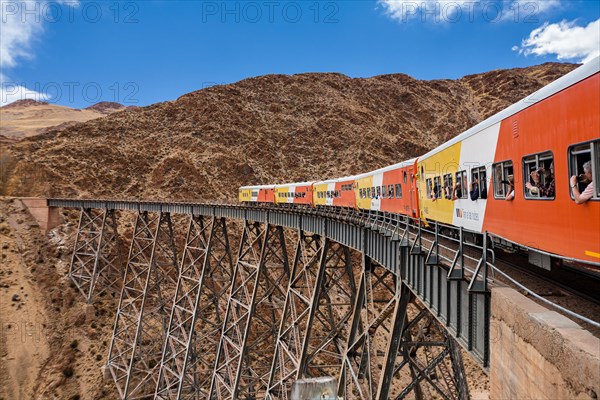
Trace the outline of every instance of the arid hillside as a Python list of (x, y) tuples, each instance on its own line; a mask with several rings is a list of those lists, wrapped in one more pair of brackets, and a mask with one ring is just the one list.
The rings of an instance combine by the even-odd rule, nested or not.
[(419, 155), (574, 69), (577, 65), (549, 63), (529, 68), (493, 71), (452, 80), (419, 81), (401, 73), (356, 80), (340, 74), (270, 75), (244, 80), (234, 84), (213, 87), (187, 94), (174, 101), (130, 110), (44, 134), (10, 145), (10, 151), (3, 159), (5, 173), (0, 188), (3, 194), (18, 196), (92, 196), (167, 199), (235, 200), (238, 185), (319, 179), (366, 171)]
[(0, 143), (4, 142), (15, 142), (26, 137), (34, 136), (52, 129), (63, 129), (78, 123), (83, 122), (102, 117), (111, 113), (127, 109), (128, 108), (118, 103), (106, 102), (101, 102), (84, 109), (78, 109), (27, 99), (17, 101), (0, 108)]

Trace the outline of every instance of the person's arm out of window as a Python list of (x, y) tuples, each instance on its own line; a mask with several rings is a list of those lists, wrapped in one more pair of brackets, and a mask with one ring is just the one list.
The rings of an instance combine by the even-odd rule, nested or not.
[(580, 193), (577, 182), (577, 176), (572, 176), (570, 180), (570, 185), (573, 195), (576, 204), (583, 204), (589, 200), (593, 197), (594, 187), (593, 182), (590, 182), (582, 193)]

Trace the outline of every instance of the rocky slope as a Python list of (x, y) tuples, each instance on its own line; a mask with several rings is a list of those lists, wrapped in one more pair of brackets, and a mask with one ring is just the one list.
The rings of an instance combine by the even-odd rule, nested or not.
[(117, 399), (113, 383), (103, 378), (102, 373), (114, 320), (115, 298), (111, 295), (100, 298), (92, 304), (85, 304), (84, 298), (74, 287), (67, 275), (77, 222), (77, 215), (67, 211), (63, 212), (64, 224), (54, 230), (47, 236), (40, 232), (37, 224), (20, 201), (0, 197), (0, 322), (2, 329), (0, 342), (0, 399), (28, 400), (33, 399)]
[(574, 69), (577, 65), (549, 63), (529, 68), (493, 71), (452, 80), (419, 81), (401, 73), (356, 80), (340, 74), (270, 75), (244, 80), (234, 84), (213, 87), (187, 94), (174, 101), (134, 109), (48, 133), (11, 145), (6, 178), (0, 190), (11, 195), (82, 196), (223, 200), (235, 199), (238, 185), (319, 179), (362, 172), (419, 155)]

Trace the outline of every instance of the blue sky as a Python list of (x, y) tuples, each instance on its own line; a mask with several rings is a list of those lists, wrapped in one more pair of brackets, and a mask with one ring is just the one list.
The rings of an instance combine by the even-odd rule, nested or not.
[(2, 23), (0, 60), (3, 104), (26, 97), (41, 99), (72, 107), (83, 108), (102, 100), (141, 105), (174, 99), (183, 94), (215, 84), (229, 83), (257, 75), (311, 72), (338, 72), (354, 77), (368, 77), (382, 74), (405, 73), (420, 79), (458, 78), (465, 75), (502, 68), (524, 67), (549, 61), (584, 62), (600, 53), (600, 0), (482, 0), (477, 2), (464, 0), (282, 1), (251, 1), (233, 2), (211, 1), (20, 1), (0, 0), (2, 4)]

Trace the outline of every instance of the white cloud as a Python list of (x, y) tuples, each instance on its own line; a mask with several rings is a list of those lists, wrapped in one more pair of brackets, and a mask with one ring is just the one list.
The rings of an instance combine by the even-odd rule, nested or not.
[(546, 23), (542, 26), (532, 31), (529, 36), (523, 40), (520, 46), (514, 46), (513, 50), (525, 55), (526, 56), (533, 54), (538, 56), (551, 55), (556, 55), (557, 60), (567, 60), (585, 63), (600, 55), (600, 18), (598, 20), (591, 22), (586, 26), (578, 26), (575, 21), (568, 21), (564, 20), (558, 23), (552, 24)]
[[(0, 26), (1, 30), (0, 41), (0, 68), (3, 72), (8, 69), (16, 67), (20, 61), (30, 59), (34, 56), (32, 52), (32, 44), (42, 36), (44, 24), (51, 16), (49, 7), (44, 7), (50, 3), (46, 0), (23, 0), (19, 1), (9, 0), (0, 0)], [(43, 100), (41, 95), (11, 81), (4, 73), (0, 73), (0, 105), (4, 105), (17, 100), (31, 98), (38, 100)], [(78, 1), (61, 0), (53, 2), (53, 6), (62, 3), (77, 7)]]
[(2, 56), (0, 59), (0, 66), (3, 68), (10, 68), (16, 66), (18, 58), (27, 58), (31, 57), (30, 48), (34, 38), (41, 33), (43, 26), (40, 19), (33, 15), (25, 15), (26, 10), (30, 9), (32, 2), (28, 1), (16, 1), (0, 0), (1, 12), (1, 22), (2, 34), (0, 37), (0, 53)]
[(0, 74), (0, 107), (11, 103), (15, 101), (26, 99), (33, 99), (37, 101), (42, 101), (47, 100), (47, 96), (43, 94), (29, 89), (15, 82), (11, 81), (2, 74)]
[(512, 21), (517, 22), (529, 22), (543, 14), (547, 14), (556, 9), (562, 7), (564, 0), (378, 0), (378, 4), (382, 6), (385, 12), (390, 18), (404, 23), (419, 20), (423, 22), (447, 23), (464, 22), (472, 22), (479, 20), (486, 22)]

